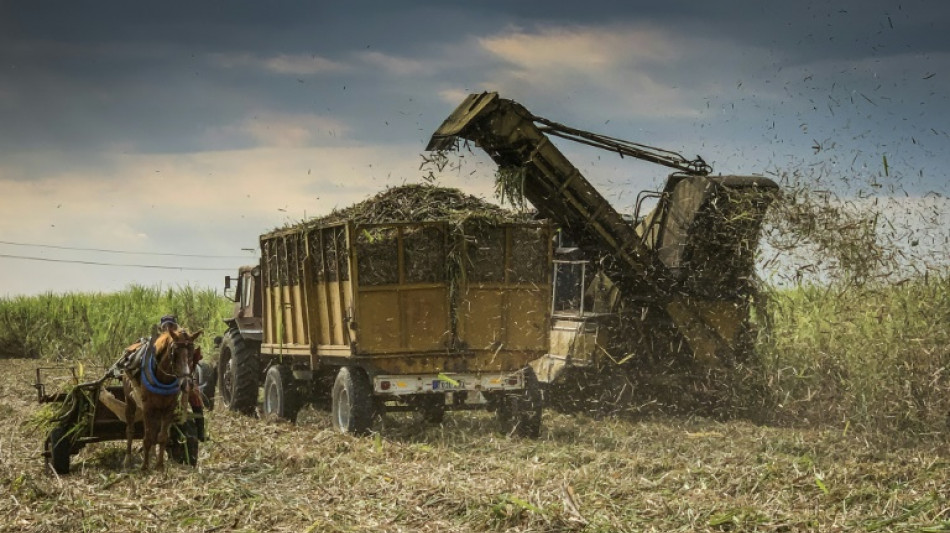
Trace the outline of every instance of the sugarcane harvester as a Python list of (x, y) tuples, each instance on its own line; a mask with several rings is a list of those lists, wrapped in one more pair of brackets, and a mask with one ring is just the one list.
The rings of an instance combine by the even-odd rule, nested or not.
[[(542, 382), (553, 382), (564, 370), (640, 361), (646, 358), (734, 365), (751, 352), (750, 304), (754, 295), (754, 258), (764, 214), (779, 189), (774, 182), (764, 177), (711, 176), (712, 168), (699, 157), (692, 161), (676, 153), (564, 126), (534, 115), (518, 103), (488, 92), (469, 95), (434, 133), (426, 149), (431, 151), (456, 149), (462, 139), (476, 143), (498, 166), (498, 178), (517, 190), (536, 209), (540, 217), (554, 221), (571, 246), (562, 246), (555, 262), (555, 293), (553, 301), (550, 353), (532, 364)], [(632, 220), (622, 216), (595, 188), (550, 140), (550, 135), (676, 169), (661, 191), (640, 193)], [(657, 203), (650, 213), (639, 216), (644, 200), (652, 195)]]

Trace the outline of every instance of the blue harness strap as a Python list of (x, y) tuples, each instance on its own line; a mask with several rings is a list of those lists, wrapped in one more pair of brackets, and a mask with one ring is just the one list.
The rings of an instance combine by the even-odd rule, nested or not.
[(157, 362), (155, 354), (154, 342), (149, 342), (142, 365), (143, 378), (142, 383), (146, 390), (154, 394), (168, 396), (176, 394), (180, 391), (179, 380), (177, 377), (169, 384), (162, 383), (156, 378)]

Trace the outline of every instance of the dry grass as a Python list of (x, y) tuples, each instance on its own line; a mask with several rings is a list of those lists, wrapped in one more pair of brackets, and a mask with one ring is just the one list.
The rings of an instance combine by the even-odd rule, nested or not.
[(43, 436), (29, 432), (26, 422), (38, 408), (31, 385), (35, 360), (7, 359), (0, 383), (0, 419), (7, 430), (0, 438), (0, 531), (571, 531), (851, 531), (950, 530), (950, 479), (947, 450), (944, 445), (920, 444), (886, 448), (873, 445), (856, 433), (841, 430), (781, 429), (736, 422), (722, 423), (699, 418), (595, 419), (549, 413), (539, 441), (509, 439), (494, 432), (494, 420), (486, 413), (451, 413), (441, 427), (424, 427), (410, 415), (389, 416), (376, 437), (352, 438), (332, 432), (325, 412), (306, 410), (298, 426), (253, 419), (218, 410), (209, 414), (211, 441), (202, 446), (198, 470), (171, 464), (165, 474), (123, 471), (121, 442), (91, 445), (73, 458), (74, 473), (60, 478), (45, 470), (39, 453)]

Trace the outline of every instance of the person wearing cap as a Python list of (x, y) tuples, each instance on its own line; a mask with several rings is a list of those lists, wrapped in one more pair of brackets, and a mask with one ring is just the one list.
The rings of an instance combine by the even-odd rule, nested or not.
[(162, 333), (170, 331), (176, 331), (179, 327), (177, 323), (177, 319), (174, 315), (165, 315), (160, 319), (159, 326), (159, 333)]

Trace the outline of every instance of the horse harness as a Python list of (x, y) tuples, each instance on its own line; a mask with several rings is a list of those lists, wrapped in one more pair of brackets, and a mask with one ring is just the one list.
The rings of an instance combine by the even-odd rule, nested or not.
[[(116, 366), (131, 376), (141, 376), (141, 384), (151, 393), (164, 396), (174, 395), (180, 393), (181, 377), (168, 373), (159, 368), (154, 342), (155, 337), (148, 339), (142, 339), (139, 346), (126, 354)], [(182, 342), (174, 341), (168, 345), (166, 352), (168, 357), (172, 357), (177, 349), (182, 346), (190, 346), (194, 343), (190, 341)], [(159, 378), (173, 378), (169, 383), (163, 383)]]

